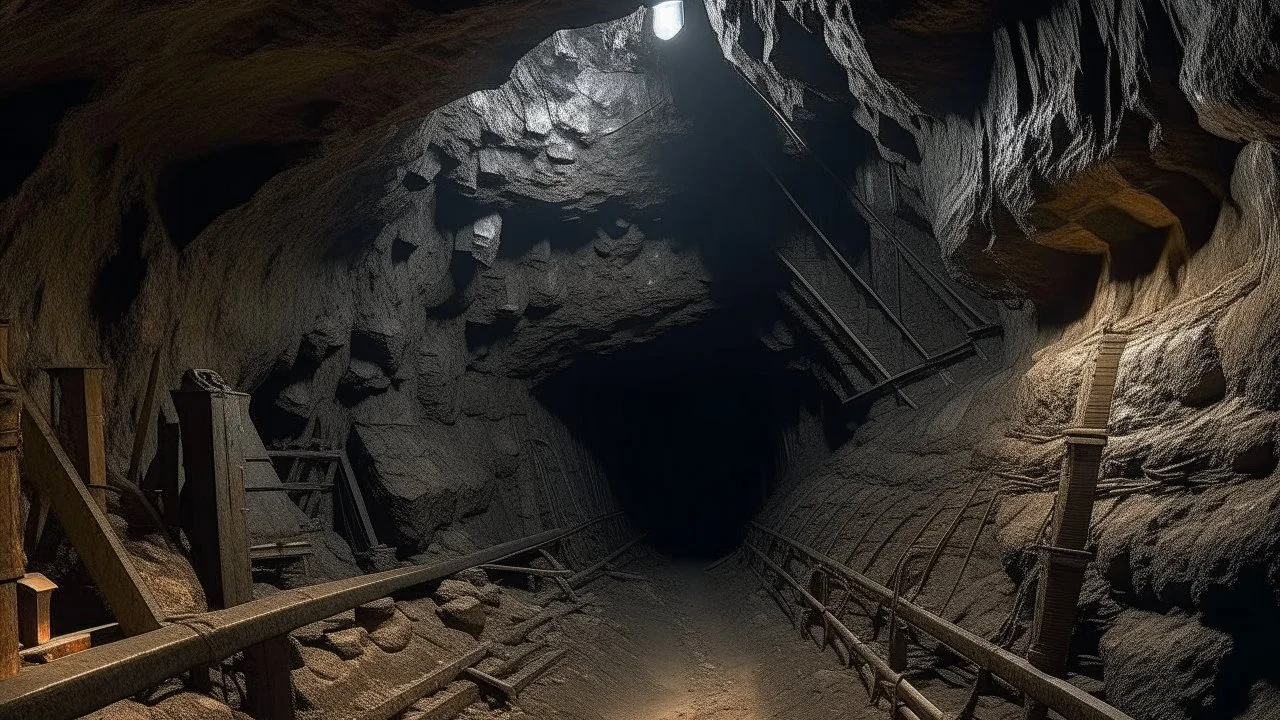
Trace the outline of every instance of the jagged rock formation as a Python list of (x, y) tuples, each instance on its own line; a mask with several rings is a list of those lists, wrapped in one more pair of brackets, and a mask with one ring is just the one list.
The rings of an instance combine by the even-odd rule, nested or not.
[[(865, 427), (816, 479), (794, 527), (819, 533), (824, 506), (843, 503), (857, 526), (871, 524), (893, 497), (910, 519), (884, 552), (897, 559), (931, 509), (917, 492), (922, 482), (952, 498), (976, 481), (1001, 487), (984, 568), (1001, 559), (1006, 578), (980, 571), (970, 579), (979, 590), (960, 612), (962, 622), (991, 632), (991, 617), (1027, 616), (1034, 580), (1026, 549), (1041, 534), (1064, 455), (1059, 433), (1076, 421), (1078, 394), (1098, 330), (1112, 327), (1133, 333), (1122, 360), (1095, 524), (1082, 621), (1075, 636), (1076, 671), (1093, 677), (1108, 700), (1138, 717), (1268, 717), (1275, 712), (1278, 679), (1262, 668), (1267, 640), (1251, 629), (1275, 607), (1278, 532), (1268, 510), (1275, 485), (1274, 350), (1266, 317), (1275, 311), (1272, 255), (1277, 241), (1273, 136), (1276, 89), (1267, 68), (1274, 64), (1276, 10), (1264, 3), (1135, 2), (786, 4), (711, 2), (707, 7), (725, 54), (819, 144), (839, 127), (867, 139), (875, 154), (847, 176), (865, 193), (887, 166), (899, 200), (896, 215), (933, 234), (954, 272), (987, 291), (1032, 300), (1040, 335), (1010, 347), (1013, 375), (993, 376), (986, 392), (1013, 400), (995, 407), (940, 400), (928, 416), (974, 418), (966, 439), (976, 450), (934, 438), (893, 434), (894, 417)], [(864, 503), (854, 491), (863, 485), (886, 487), (887, 500)], [(1169, 677), (1167, 693), (1135, 679)], [(949, 479), (962, 466), (969, 476), (956, 488)], [(904, 456), (936, 459), (923, 470)], [(774, 517), (787, 517), (779, 498)], [(848, 536), (827, 539), (838, 548)]]
[[(110, 467), (119, 474), (127, 458), (151, 351), (163, 347), (164, 386), (190, 366), (212, 367), (255, 396), (254, 411), (269, 441), (321, 440), (348, 449), (383, 535), (406, 557), (453, 553), (612, 508), (594, 453), (530, 392), (586, 354), (612, 354), (706, 320), (745, 294), (778, 289), (779, 275), (735, 256), (762, 238), (832, 271), (797, 218), (747, 232), (753, 207), (714, 206), (696, 224), (673, 221), (703, 209), (679, 196), (713, 182), (663, 168), (716, 132), (685, 113), (641, 10), (611, 2), (427, 6), (374, 0), (352, 4), (104, 5), (75, 11), (17, 3), (0, 11), (0, 149), (17, 160), (0, 171), (0, 311), (15, 321), (15, 371), (36, 397), (47, 395), (41, 366), (102, 361), (114, 368), (108, 388)], [(1121, 363), (1076, 653), (1076, 679), (1138, 717), (1272, 717), (1280, 700), (1270, 656), (1280, 567), (1276, 513), (1277, 310), (1276, 9), (1260, 0), (1096, 0), (837, 3), (709, 0), (705, 12), (725, 57), (770, 100), (881, 219), (851, 232), (900, 236), (906, 248), (933, 251), (1005, 327), (1005, 341), (946, 383), (933, 378), (916, 412), (886, 396), (831, 459), (810, 414), (790, 478), (770, 498), (764, 517), (886, 579), (908, 547), (935, 543), (955, 512), (955, 537), (980, 540), (961, 573), (962, 544), (947, 541), (931, 576), (916, 559), (903, 580), (925, 605), (1020, 648), (1037, 577), (1030, 547), (1039, 541), (1097, 332), (1120, 327), (1133, 335)], [(441, 621), (426, 607), (310, 630), (296, 651), (319, 684), (346, 679), (344, 662), (414, 650), (413, 627)], [(841, 397), (879, 381), (793, 307), (762, 321), (764, 346)], [(838, 312), (899, 370), (916, 359), (863, 299), (848, 291)], [(921, 289), (887, 272), (872, 280), (908, 321), (937, 325), (934, 341), (954, 341)], [(131, 539), (131, 548), (159, 585), (172, 558), (158, 541)], [(199, 609), (188, 582), (173, 582), (166, 610)], [(788, 140), (742, 131), (753, 148), (800, 155)], [(858, 268), (892, 268), (894, 254), (871, 242)], [(463, 602), (449, 619), (477, 629), (476, 604)], [(762, 204), (749, 186), (723, 185), (744, 206)], [(179, 695), (173, 715), (203, 702)]]

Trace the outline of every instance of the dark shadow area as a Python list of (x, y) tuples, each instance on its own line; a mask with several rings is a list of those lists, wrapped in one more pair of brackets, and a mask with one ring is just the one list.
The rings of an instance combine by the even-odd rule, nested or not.
[(94, 86), (93, 79), (82, 78), (40, 84), (19, 90), (0, 99), (0, 166), (0, 199), (8, 198), (16, 193), (26, 179), (36, 170), (53, 139), (56, 127), (68, 110), (86, 101)]
[(118, 251), (103, 267), (99, 273), (94, 290), (94, 307), (105, 326), (112, 326), (120, 323), (140, 292), (147, 273), (146, 259), (142, 251), (142, 242), (150, 223), (150, 215), (146, 205), (141, 200), (135, 200), (121, 217)]
[(694, 327), (672, 330), (655, 341), (607, 356), (587, 356), (541, 386), (538, 397), (562, 419), (600, 461), (617, 498), (636, 526), (659, 551), (678, 558), (711, 558), (721, 556), (740, 545), (751, 519), (761, 508), (776, 480), (781, 431), (795, 423), (801, 407), (814, 404), (812, 384), (786, 372), (783, 357), (766, 349), (759, 341), (755, 322), (767, 309), (746, 306), (717, 315)]
[(305, 141), (290, 143), (244, 145), (227, 148), (175, 164), (164, 171), (159, 179), (158, 202), (160, 212), (171, 242), (180, 250), (188, 246), (204, 229), (225, 212), (245, 203), (270, 179), (301, 159), (316, 147), (317, 143)]

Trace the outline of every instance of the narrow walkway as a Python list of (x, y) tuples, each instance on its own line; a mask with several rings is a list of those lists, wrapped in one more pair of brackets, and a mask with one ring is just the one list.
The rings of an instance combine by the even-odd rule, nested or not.
[(553, 643), (572, 643), (574, 649), (557, 670), (522, 695), (519, 717), (588, 720), (804, 720), (857, 716), (863, 708), (869, 717), (882, 717), (886, 711), (871, 708), (855, 673), (840, 668), (833, 654), (820, 652), (811, 640), (803, 639), (786, 622), (779, 609), (757, 588), (754, 579), (735, 570), (703, 571), (703, 564), (674, 564), (656, 559), (630, 564), (627, 569), (648, 576), (652, 582), (620, 582), (606, 578), (585, 589), (598, 599), (592, 612), (567, 618)]

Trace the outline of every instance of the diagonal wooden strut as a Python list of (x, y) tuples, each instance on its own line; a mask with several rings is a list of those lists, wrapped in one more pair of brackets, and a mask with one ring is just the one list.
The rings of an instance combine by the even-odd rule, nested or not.
[(23, 477), (40, 496), (47, 501), (125, 634), (134, 635), (160, 628), (161, 611), (130, 559), (123, 545), (111, 527), (104, 511), (98, 506), (68, 457), (59, 445), (51, 428), (28, 394), (22, 391)]

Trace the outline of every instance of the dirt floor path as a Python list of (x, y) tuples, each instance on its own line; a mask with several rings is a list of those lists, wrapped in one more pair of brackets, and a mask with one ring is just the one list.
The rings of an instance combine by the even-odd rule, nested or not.
[(740, 569), (705, 572), (702, 565), (672, 563), (655, 558), (633, 564), (626, 569), (646, 575), (650, 582), (621, 582), (605, 578), (586, 588), (598, 602), (589, 612), (568, 618), (550, 640), (574, 648), (562, 664), (522, 696), (519, 709), (509, 717), (586, 720), (807, 720), (852, 716), (850, 710), (858, 707), (880, 716), (887, 711), (872, 709), (854, 672), (840, 668), (832, 652), (821, 652), (812, 641), (800, 638), (778, 609)]

